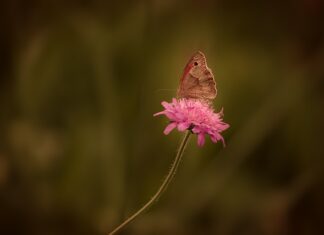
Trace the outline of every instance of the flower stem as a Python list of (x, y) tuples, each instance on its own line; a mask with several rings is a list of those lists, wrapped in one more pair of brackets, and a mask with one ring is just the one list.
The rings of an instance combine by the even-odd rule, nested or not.
[(157, 191), (147, 203), (143, 206), (136, 212), (117, 227), (111, 232), (108, 234), (111, 235), (115, 234), (118, 232), (146, 210), (159, 198), (166, 189), (171, 181), (174, 177), (182, 157), (184, 151), (190, 136), (191, 132), (192, 131), (187, 131), (185, 134), (183, 139), (181, 143), (175, 158), (171, 166), (171, 168), (166, 177)]

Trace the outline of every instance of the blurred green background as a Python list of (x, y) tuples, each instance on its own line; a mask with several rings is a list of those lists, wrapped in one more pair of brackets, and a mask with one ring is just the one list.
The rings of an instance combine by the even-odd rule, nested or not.
[(324, 153), (323, 149), (324, 113), (324, 6), (321, 0), (273, 1), (174, 1), (170, 0), (140, 1), (80, 1), (2, 0), (0, 4), (0, 121), (0, 234), (52, 235), (61, 234), (105, 234), (147, 201), (156, 190), (169, 168), (182, 135), (176, 131), (165, 137), (162, 132), (167, 123), (166, 118), (153, 118), (152, 114), (162, 110), (160, 102), (174, 97), (185, 63), (196, 50), (203, 50), (217, 82), (218, 94), (214, 104), (216, 110), (224, 109), (225, 119), (232, 127), (223, 133), (228, 146), (224, 150), (221, 144), (213, 144), (208, 140), (203, 148), (197, 148), (196, 137), (192, 138), (175, 180), (156, 205), (124, 230), (121, 234), (169, 234), (174, 235), (209, 234), (232, 235), (324, 234)]

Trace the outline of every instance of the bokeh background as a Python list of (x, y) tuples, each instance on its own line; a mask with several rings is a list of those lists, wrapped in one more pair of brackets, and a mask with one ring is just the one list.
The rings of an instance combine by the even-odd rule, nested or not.
[(177, 175), (167, 191), (152, 208), (124, 230), (121, 234), (169, 234), (174, 235), (209, 234), (232, 235), (236, 234), (295, 235), (324, 234), (324, 144), (323, 140), (324, 100), (324, 19), (323, 2), (319, 0), (269, 1), (174, 1), (170, 0), (140, 1), (80, 1), (2, 0), (0, 4), (0, 129), (0, 234), (48, 235), (65, 234), (105, 234), (147, 201), (156, 190), (169, 169), (182, 135), (176, 131), (165, 137), (162, 132), (167, 122), (166, 118), (153, 118), (153, 113), (163, 110), (159, 102), (174, 97), (183, 68), (189, 57), (197, 50), (205, 52), (216, 79), (218, 92), (214, 105), (217, 111), (224, 107), (225, 119), (232, 127), (223, 133), (228, 147), (206, 141), (204, 148), (197, 148), (195, 136), (191, 140)]

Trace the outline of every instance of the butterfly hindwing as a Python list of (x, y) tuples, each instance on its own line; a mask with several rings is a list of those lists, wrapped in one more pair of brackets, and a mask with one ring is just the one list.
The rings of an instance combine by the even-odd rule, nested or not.
[(191, 98), (198, 99), (211, 100), (215, 98), (217, 93), (215, 80), (211, 70), (207, 66), (206, 59), (202, 52), (197, 52), (189, 61), (185, 67), (185, 71), (180, 81), (180, 86), (178, 92), (178, 96), (181, 98)]

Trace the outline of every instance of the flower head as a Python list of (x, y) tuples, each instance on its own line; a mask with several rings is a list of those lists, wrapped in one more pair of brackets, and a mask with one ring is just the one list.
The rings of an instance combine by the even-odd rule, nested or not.
[(225, 145), (224, 140), (220, 133), (225, 130), (230, 126), (222, 121), (223, 112), (215, 113), (213, 109), (206, 102), (194, 99), (175, 99), (174, 97), (171, 103), (166, 102), (162, 102), (162, 106), (166, 109), (158, 113), (154, 114), (154, 116), (165, 115), (170, 121), (169, 125), (164, 129), (164, 134), (168, 135), (176, 126), (178, 130), (182, 132), (186, 130), (191, 130), (195, 135), (196, 133), (198, 137), (197, 141), (199, 146), (203, 146), (205, 142), (205, 135), (209, 135), (212, 141), (215, 143), (222, 140), (224, 147)]

